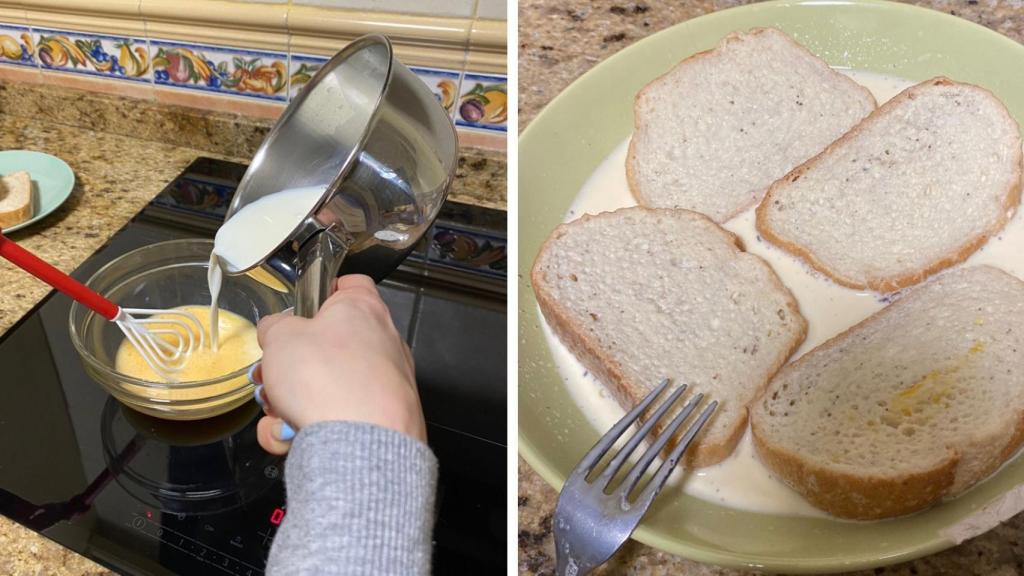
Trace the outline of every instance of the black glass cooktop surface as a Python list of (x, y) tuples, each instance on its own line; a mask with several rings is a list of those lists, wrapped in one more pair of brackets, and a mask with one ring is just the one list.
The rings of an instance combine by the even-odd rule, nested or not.
[[(169, 422), (137, 413), (117, 402), (86, 375), (68, 336), (69, 299), (51, 293), (0, 338), (0, 513), (41, 534), (120, 573), (147, 575), (186, 574), (261, 574), (277, 528), (287, 513), (283, 484), (284, 460), (262, 452), (254, 437), (259, 408), (252, 402), (219, 417), (193, 422)], [(430, 441), (441, 467), (434, 553), (434, 574), (487, 574), (505, 571), (506, 395), (505, 223), (502, 213), (449, 202), (434, 228), (408, 262), (380, 285), (396, 324), (412, 345)], [(200, 157), (72, 275), (83, 280), (117, 256), (146, 244), (183, 237), (212, 237), (245, 166)]]

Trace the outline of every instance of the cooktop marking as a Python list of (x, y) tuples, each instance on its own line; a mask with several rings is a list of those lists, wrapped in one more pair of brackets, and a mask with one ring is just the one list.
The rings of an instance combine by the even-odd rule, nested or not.
[[(231, 574), (239, 575), (250, 576), (257, 574), (264, 574), (264, 571), (239, 559), (224, 553), (172, 529), (158, 524), (140, 515), (135, 515), (129, 524), (139, 532), (188, 554), (201, 561)], [(173, 535), (178, 542), (174, 542), (169, 535)], [(207, 556), (207, 552), (213, 553)]]

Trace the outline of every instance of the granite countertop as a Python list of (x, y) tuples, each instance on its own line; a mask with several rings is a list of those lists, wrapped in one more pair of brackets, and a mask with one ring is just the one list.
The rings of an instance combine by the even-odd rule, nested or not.
[[(28, 149), (44, 151), (59, 157), (70, 165), (77, 178), (70, 200), (38, 224), (10, 234), (10, 238), (62, 270), (68, 273), (102, 244), (197, 156), (208, 152), (63, 125), (42, 122), (37, 119), (0, 114), (0, 149)], [(64, 548), (0, 516), (0, 574), (15, 576), (40, 575), (84, 575), (109, 574), (107, 570)], [(4, 331), (50, 291), (46, 285), (4, 261), (0, 262), (0, 332)]]
[[(599, 62), (645, 36), (672, 25), (713, 11), (748, 3), (743, 0), (697, 0), (681, 2), (627, 2), (612, 0), (519, 0), (519, 130), (523, 129), (545, 105), (573, 81)], [(941, 553), (903, 564), (856, 573), (863, 576), (881, 574), (901, 575), (938, 574), (962, 576), (973, 575), (1024, 575), (1024, 517), (1022, 513), (988, 533)], [(518, 469), (519, 570), (522, 575), (554, 575), (554, 553), (551, 524), (557, 494), (520, 458)], [(699, 564), (630, 541), (609, 564), (598, 570), (597, 574), (659, 574), (737, 576), (748, 573)], [(1024, 41), (1024, 6), (1018, 1), (982, 0), (925, 0), (911, 3), (951, 13), (989, 27), (1019, 42)]]
[[(45, 96), (36, 86), (19, 89), (17, 99), (4, 89), (11, 84), (0, 84), (0, 150), (15, 149), (39, 150), (58, 156), (70, 165), (77, 179), (69, 201), (41, 222), (9, 235), (15, 241), (67, 273), (97, 249), (196, 157), (200, 155), (245, 162), (254, 148), (252, 142), (240, 143), (231, 140), (232, 133), (259, 143), (269, 126), (235, 119), (224, 123), (196, 111), (160, 110), (153, 117), (162, 123), (163, 129), (145, 128), (146, 118), (135, 117), (134, 124), (115, 125), (120, 115), (102, 113), (107, 122), (95, 122), (97, 110), (110, 103), (122, 110), (135, 110), (131, 102), (85, 93), (65, 94), (60, 108), (20, 105)], [(46, 576), (111, 574), (108, 570), (0, 515), (0, 576)], [(466, 203), (505, 209), (505, 156), (498, 152), (463, 149), (450, 197)], [(0, 334), (7, 329), (49, 292), (49, 287), (0, 259)], [(196, 142), (204, 149), (182, 146), (183, 142)], [(88, 101), (88, 105), (76, 109), (74, 102)], [(139, 109), (152, 105), (138, 102)]]

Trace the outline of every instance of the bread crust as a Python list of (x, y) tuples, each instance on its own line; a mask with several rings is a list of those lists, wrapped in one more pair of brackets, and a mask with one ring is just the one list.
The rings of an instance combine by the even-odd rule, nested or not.
[(923, 510), (945, 495), (953, 484), (959, 458), (954, 452), (935, 468), (917, 473), (890, 477), (870, 474), (859, 476), (843, 474), (815, 464), (780, 446), (775, 446), (765, 441), (760, 432), (757, 418), (751, 418), (751, 424), (754, 446), (761, 461), (776, 475), (815, 506), (837, 517), (858, 520), (875, 520), (903, 515)]
[[(775, 475), (817, 507), (837, 517), (859, 520), (874, 520), (904, 515), (926, 509), (941, 499), (958, 495), (995, 471), (1024, 445), (1024, 412), (1018, 413), (1013, 428), (1003, 448), (971, 477), (957, 478), (962, 457), (955, 449), (947, 447), (948, 457), (931, 469), (912, 474), (884, 475), (868, 472), (861, 474), (845, 473), (819, 465), (783, 446), (774, 444), (766, 438), (760, 421), (762, 417), (761, 402), (774, 389), (770, 383), (751, 405), (749, 417), (753, 442), (759, 458)], [(778, 371), (776, 376), (799, 369), (817, 353), (831, 350), (848, 339), (853, 338), (858, 331), (879, 322), (881, 317), (915, 299), (915, 292), (910, 292), (880, 311), (834, 336)], [(1019, 282), (1017, 278), (995, 268), (986, 266)]]
[[(700, 213), (684, 209), (650, 208), (636, 206), (593, 215), (585, 214), (573, 222), (560, 224), (542, 245), (531, 270), (531, 281), (536, 299), (544, 317), (557, 337), (582, 364), (603, 383), (608, 386), (616, 400), (624, 407), (633, 407), (646, 394), (638, 394), (624, 373), (622, 367), (584, 331), (574, 324), (567, 311), (553, 299), (545, 288), (547, 282), (539, 265), (543, 255), (572, 225), (592, 220), (611, 219), (622, 210), (636, 210), (650, 213), (669, 212), (686, 212), (707, 220), (736, 250), (737, 257), (747, 256), (753, 258), (768, 271), (775, 288), (783, 294), (791, 315), (798, 324), (799, 330), (788, 349), (781, 353), (754, 389), (752, 402), (757, 399), (772, 377), (804, 341), (807, 331), (807, 322), (800, 313), (796, 301), (768, 264), (758, 256), (745, 252), (738, 237), (714, 223), (711, 219)], [(704, 467), (719, 463), (732, 453), (747, 428), (748, 412), (740, 410), (738, 417), (729, 426), (725, 437), (719, 442), (709, 442), (700, 435), (684, 456), (687, 466)]]
[[(744, 32), (733, 32), (725, 36), (714, 48), (696, 53), (682, 60), (666, 72), (654, 79), (638, 92), (634, 99), (634, 135), (640, 131), (640, 101), (648, 91), (652, 90), (679, 70), (702, 58), (712, 54), (733, 42), (742, 41), (746, 37), (756, 36), (768, 32), (778, 32), (791, 44), (821, 64), (832, 73), (842, 78), (851, 86), (862, 92), (872, 104), (872, 108), (877, 108), (877, 102), (870, 91), (845, 75), (835, 71), (825, 62), (787, 34), (776, 28), (768, 27), (757, 27)], [(653, 208), (648, 199), (644, 197), (636, 180), (634, 165), (638, 162), (635, 149), (636, 137), (631, 137), (626, 159), (626, 174), (629, 190), (639, 205)], [(752, 200), (739, 207), (720, 221), (712, 220), (720, 223), (728, 221), (755, 205), (760, 200)], [(761, 192), (762, 198), (767, 189)]]
[(833, 151), (836, 147), (857, 136), (868, 126), (873, 125), (883, 119), (891, 108), (906, 100), (915, 98), (919, 90), (932, 85), (966, 85), (982, 90), (997, 103), (1007, 122), (1018, 125), (1001, 102), (989, 91), (983, 88), (953, 81), (944, 77), (936, 77), (908, 88), (884, 104), (821, 152), (806, 161), (772, 184), (756, 209), (756, 228), (765, 239), (800, 258), (813, 268), (838, 284), (855, 289), (867, 289), (883, 293), (892, 292), (915, 285), (938, 272), (962, 262), (982, 246), (1005, 226), (1020, 204), (1022, 171), (1024, 164), (1019, 127), (1016, 150), (1016, 172), (1006, 193), (999, 218), (979, 235), (969, 238), (955, 250), (942, 256), (922, 269), (902, 276), (869, 278), (863, 281), (843, 276), (831, 269), (810, 249), (788, 240), (774, 230), (768, 222), (770, 204), (779, 189), (796, 180)]
[(10, 174), (7, 177), (19, 176), (28, 181), (28, 201), (25, 205), (19, 206), (13, 209), (4, 211), (0, 211), (0, 229), (8, 228), (21, 223), (29, 219), (32, 214), (32, 205), (31, 178), (28, 172), (23, 171)]
[(17, 225), (27, 220), (32, 216), (31, 203), (30, 204), (8, 212), (0, 212), (0, 229), (5, 229)]

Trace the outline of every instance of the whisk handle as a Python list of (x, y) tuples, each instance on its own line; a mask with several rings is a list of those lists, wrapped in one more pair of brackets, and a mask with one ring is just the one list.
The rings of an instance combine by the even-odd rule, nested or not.
[(114, 320), (119, 312), (119, 307), (96, 292), (47, 263), (3, 235), (0, 230), (0, 256), (33, 275), (59, 291), (71, 297), (109, 320)]

